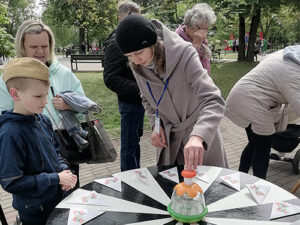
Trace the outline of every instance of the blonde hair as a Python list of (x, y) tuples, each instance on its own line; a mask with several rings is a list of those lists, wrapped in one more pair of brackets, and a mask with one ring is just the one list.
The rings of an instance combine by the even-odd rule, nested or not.
[(46, 86), (49, 86), (50, 84), (49, 79), (48, 81), (31, 78), (20, 77), (17, 77), (10, 79), (6, 82), (6, 86), (8, 91), (9, 92), (11, 88), (15, 88), (21, 91), (25, 91), (25, 90), (34, 88), (34, 86), (36, 83), (40, 83)]
[(49, 65), (56, 60), (54, 51), (55, 43), (55, 39), (53, 33), (49, 27), (42, 22), (37, 20), (25, 20), (20, 26), (17, 31), (15, 39), (15, 51), (17, 58), (26, 57), (26, 53), (24, 45), (25, 34), (39, 34), (45, 31), (47, 32), (49, 39), (50, 57), (46, 60)]

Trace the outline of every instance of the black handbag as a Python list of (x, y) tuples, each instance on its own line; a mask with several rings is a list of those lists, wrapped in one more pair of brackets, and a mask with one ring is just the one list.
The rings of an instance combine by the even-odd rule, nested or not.
[(98, 119), (94, 119), (90, 120), (88, 113), (85, 117), (86, 118), (86, 122), (81, 123), (83, 129), (89, 133), (85, 139), (90, 143), (87, 148), (83, 149), (79, 149), (74, 140), (68, 133), (66, 130), (56, 130), (58, 137), (58, 141), (60, 145), (61, 151), (61, 155), (66, 158), (69, 162), (74, 164), (87, 163), (89, 164), (94, 163), (101, 163), (114, 162), (117, 157), (117, 153), (112, 143), (110, 138), (104, 128), (102, 123)]

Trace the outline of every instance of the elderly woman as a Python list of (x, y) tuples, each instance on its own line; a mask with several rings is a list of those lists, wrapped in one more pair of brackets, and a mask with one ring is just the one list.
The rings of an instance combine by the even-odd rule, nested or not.
[(255, 176), (266, 179), (269, 162), (273, 136), (275, 132), (285, 130), (287, 123), (287, 117), (286, 115), (288, 103), (293, 111), (300, 117), (300, 45), (297, 46), (291, 46), (272, 54), (267, 57), (257, 66), (239, 80), (232, 89), (227, 97), (226, 104), (225, 115), (238, 126), (245, 128), (248, 139), (248, 143), (244, 149), (241, 156), (239, 170), (247, 173), (251, 167)]
[(210, 26), (214, 24), (216, 20), (216, 16), (212, 8), (206, 3), (201, 3), (195, 5), (190, 9), (185, 12), (184, 23), (177, 28), (176, 31), (185, 41), (191, 42), (196, 49), (199, 55), (199, 57), (203, 67), (207, 70), (208, 74), (210, 74), (210, 60), (211, 52), (208, 46), (207, 37), (208, 30)]
[[(54, 129), (64, 130), (63, 126), (57, 110), (71, 109), (58, 94), (59, 93), (65, 91), (73, 91), (81, 95), (85, 95), (80, 82), (76, 76), (67, 68), (57, 61), (54, 53), (55, 41), (54, 36), (50, 28), (40, 21), (34, 20), (26, 20), (20, 25), (15, 38), (15, 50), (17, 58), (24, 57), (32, 57), (44, 63), (49, 67), (50, 75), (49, 79), (52, 92), (49, 89), (48, 99), (48, 103), (42, 113), (50, 118)], [(7, 90), (4, 82), (1, 76), (0, 81), (0, 113), (4, 110), (13, 109), (13, 100)], [(79, 164), (72, 163), (72, 159), (68, 158), (71, 170), (79, 177)], [(79, 187), (79, 178), (76, 186)]]
[(152, 145), (158, 148), (157, 155), (157, 165), (185, 165), (188, 170), (196, 169), (198, 165), (207, 165), (224, 167), (228, 167), (222, 140), (219, 129), (219, 123), (223, 116), (224, 104), (220, 91), (213, 82), (201, 65), (195, 48), (189, 43), (180, 38), (175, 32), (172, 32), (160, 22), (155, 20), (150, 21), (141, 15), (135, 14), (125, 17), (119, 24), (116, 33), (116, 40), (119, 47), (125, 55), (129, 58), (133, 72), (141, 92), (144, 106), (153, 130), (151, 138)]

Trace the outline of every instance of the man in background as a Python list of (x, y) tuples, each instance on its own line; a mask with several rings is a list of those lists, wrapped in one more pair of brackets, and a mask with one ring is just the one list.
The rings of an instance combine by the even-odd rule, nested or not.
[(81, 54), (86, 54), (86, 47), (84, 42), (82, 42), (82, 45), (81, 43), (80, 48)]
[[(140, 168), (140, 147), (139, 142), (143, 132), (144, 110), (140, 96), (140, 92), (133, 74), (130, 68), (128, 58), (124, 56), (120, 49), (119, 49), (115, 40), (115, 29), (109, 36), (105, 42), (104, 71), (104, 83), (108, 88), (117, 94), (118, 98), (119, 111), (121, 115), (121, 171), (124, 171), (132, 169)], [(140, 13), (140, 8), (136, 3), (129, 1), (123, 1), (118, 3), (118, 20), (119, 22), (126, 16), (132, 13)]]

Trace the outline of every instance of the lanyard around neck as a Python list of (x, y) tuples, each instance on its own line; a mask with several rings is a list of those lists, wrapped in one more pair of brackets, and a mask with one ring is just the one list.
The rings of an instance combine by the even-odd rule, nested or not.
[(158, 107), (160, 103), (165, 92), (166, 91), (169, 80), (169, 77), (166, 81), (166, 83), (165, 83), (163, 91), (158, 101), (157, 102), (152, 92), (150, 85), (148, 81), (146, 82), (147, 84), (148, 89), (156, 105), (156, 115), (158, 118)]

